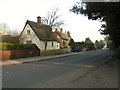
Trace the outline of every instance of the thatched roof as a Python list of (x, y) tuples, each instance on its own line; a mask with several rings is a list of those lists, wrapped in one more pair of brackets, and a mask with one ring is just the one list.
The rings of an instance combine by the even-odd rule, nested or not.
[[(46, 39), (49, 41), (57, 41), (54, 31), (53, 33), (51, 27), (47, 25), (39, 24), (39, 23), (27, 20), (27, 21), (24, 28), (25, 28), (28, 23), (33, 30), (40, 40), (45, 41)], [(23, 28), (23, 30), (24, 30), (24, 29)], [(47, 38), (47, 37), (48, 37), (49, 38)]]

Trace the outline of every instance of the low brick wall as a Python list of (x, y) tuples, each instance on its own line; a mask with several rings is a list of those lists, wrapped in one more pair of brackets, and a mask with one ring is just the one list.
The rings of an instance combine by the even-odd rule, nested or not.
[(40, 56), (40, 50), (36, 49), (34, 50), (9, 50), (5, 51), (4, 49), (4, 51), (0, 51), (0, 52), (2, 55), (2, 59), (3, 61), (8, 60), (10, 60), (20, 58), (31, 57), (36, 56)]

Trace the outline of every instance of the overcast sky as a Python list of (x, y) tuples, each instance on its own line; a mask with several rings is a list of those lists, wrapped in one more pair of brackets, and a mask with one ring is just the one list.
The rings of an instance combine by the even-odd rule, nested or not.
[(41, 16), (42, 17), (46, 16), (48, 11), (52, 11), (54, 6), (59, 8), (59, 13), (57, 14), (61, 15), (61, 19), (65, 21), (65, 25), (62, 27), (64, 31), (70, 31), (71, 35), (75, 42), (76, 41), (83, 41), (88, 37), (93, 41), (103, 39), (103, 36), (97, 31), (100, 29), (101, 23), (99, 21), (95, 21), (89, 20), (85, 17), (80, 15), (77, 15), (69, 11), (76, 2), (80, 0), (0, 0), (0, 23), (5, 23), (9, 26), (11, 30), (18, 29), (19, 29), (21, 32), (23, 28), (27, 19), (33, 21), (37, 22), (37, 16)]

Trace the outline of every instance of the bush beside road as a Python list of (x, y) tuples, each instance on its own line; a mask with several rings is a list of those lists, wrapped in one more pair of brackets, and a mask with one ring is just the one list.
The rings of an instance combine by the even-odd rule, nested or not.
[(66, 48), (64, 49), (52, 50), (42, 51), (40, 52), (40, 56), (45, 56), (54, 55), (58, 55), (68, 53), (72, 52), (71, 51), (71, 49), (70, 48)]

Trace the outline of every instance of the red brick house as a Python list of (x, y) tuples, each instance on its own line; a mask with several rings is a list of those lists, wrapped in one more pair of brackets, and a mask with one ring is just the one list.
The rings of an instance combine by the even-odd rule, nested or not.
[(71, 38), (69, 31), (67, 33), (66, 30), (64, 34), (62, 27), (58, 32), (58, 29), (56, 27), (55, 31), (55, 35), (56, 33), (57, 40), (60, 44), (60, 48), (69, 48), (69, 45), (68, 45)]

